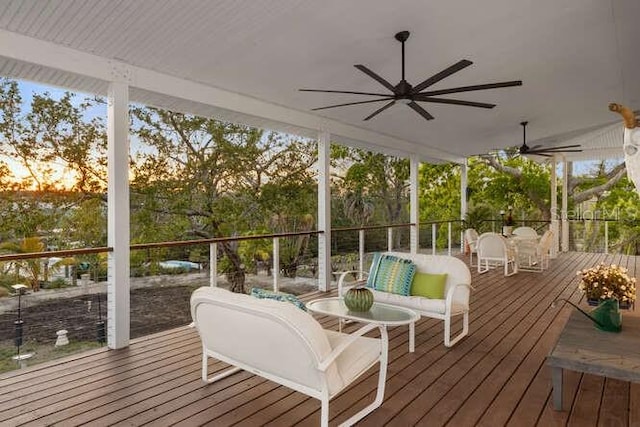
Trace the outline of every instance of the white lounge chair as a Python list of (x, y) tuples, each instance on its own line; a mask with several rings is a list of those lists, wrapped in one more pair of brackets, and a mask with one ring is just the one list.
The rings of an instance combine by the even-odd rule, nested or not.
[[(342, 424), (346, 426), (354, 424), (381, 405), (384, 395), (388, 355), (388, 336), (385, 328), (369, 324), (350, 334), (326, 330), (308, 313), (287, 302), (254, 298), (247, 295), (233, 293), (220, 288), (204, 287), (196, 290), (191, 296), (191, 311), (193, 320), (202, 340), (202, 379), (209, 383), (220, 380), (241, 370), (245, 370), (320, 400), (321, 404), (321, 426), (327, 426), (329, 418), (329, 401), (375, 364), (380, 363), (377, 393), (374, 401)], [(208, 378), (208, 361), (209, 356), (235, 366), (210, 378)], [(362, 336), (377, 327), (380, 331), (380, 338), (371, 338)]]

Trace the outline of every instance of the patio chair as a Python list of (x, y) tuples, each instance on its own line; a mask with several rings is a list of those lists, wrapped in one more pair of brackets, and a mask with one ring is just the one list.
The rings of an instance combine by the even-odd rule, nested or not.
[(534, 241), (526, 241), (526, 240), (518, 242), (518, 266), (519, 270), (540, 272), (548, 268), (549, 264), (550, 253), (553, 243), (553, 232), (547, 229), (538, 242)]
[(508, 242), (506, 238), (499, 234), (495, 233), (485, 233), (479, 236), (477, 244), (478, 273), (484, 273), (497, 266), (504, 265), (504, 276), (510, 276), (518, 272), (518, 266), (516, 260), (516, 256), (517, 252), (513, 246)]
[(473, 267), (474, 266), (473, 261), (473, 256), (475, 252), (477, 255), (477, 242), (479, 235), (477, 231), (473, 228), (465, 229), (464, 235), (465, 241), (468, 246), (469, 254), (469, 265)]
[[(308, 313), (288, 302), (257, 298), (214, 287), (202, 287), (193, 292), (191, 299), (191, 313), (202, 342), (202, 380), (210, 384), (242, 370), (247, 371), (315, 398), (321, 400), (321, 426), (327, 427), (329, 418), (329, 401), (372, 367), (379, 363), (379, 371), (376, 397), (373, 402), (345, 421), (343, 425), (352, 425), (381, 405), (384, 397), (388, 355), (388, 335), (385, 327), (368, 323), (350, 335), (325, 329)], [(208, 378), (208, 360), (209, 356), (233, 366)], [(362, 335), (379, 328), (380, 338), (370, 338)]]
[(522, 226), (515, 228), (512, 232), (512, 234), (518, 236), (523, 237), (527, 237), (538, 238), (539, 236), (537, 232), (534, 228), (526, 226)]

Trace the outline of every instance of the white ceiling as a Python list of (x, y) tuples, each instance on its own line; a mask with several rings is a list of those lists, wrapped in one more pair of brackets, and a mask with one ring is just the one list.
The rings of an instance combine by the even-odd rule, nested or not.
[[(16, 34), (108, 59), (114, 63), (138, 67), (245, 96), (296, 112), (309, 113), (313, 107), (370, 99), (357, 95), (302, 93), (299, 88), (385, 92), (384, 87), (352, 66), (362, 63), (395, 85), (400, 79), (400, 44), (392, 36), (403, 29), (412, 32), (406, 44), (406, 79), (414, 85), (464, 58), (475, 63), (431, 87), (435, 89), (521, 79), (524, 86), (448, 95), (442, 97), (498, 104), (493, 110), (429, 103), (420, 104), (436, 118), (428, 122), (404, 105), (395, 105), (368, 122), (361, 120), (383, 104), (368, 104), (312, 112), (323, 123), (342, 123), (381, 135), (373, 144), (385, 151), (416, 154), (423, 158), (459, 158), (522, 143), (520, 121), (528, 119), (527, 139), (557, 145), (568, 139), (618, 120), (606, 107), (610, 101), (640, 109), (640, 57), (638, 53), (640, 0), (456, 0), (438, 1), (408, 0), (111, 0), (0, 0), (0, 37)], [(23, 59), (0, 42), (0, 74), (104, 94), (106, 83), (85, 74), (33, 65), (38, 59)], [(264, 126), (311, 135), (313, 126), (259, 117), (248, 120), (246, 112), (220, 109), (214, 98), (206, 101), (175, 97), (176, 91), (152, 93), (141, 86), (131, 91), (132, 100), (207, 114), (216, 114)], [(600, 139), (590, 137), (593, 153), (611, 144), (622, 155), (622, 142), (609, 137)], [(369, 142), (344, 133), (342, 140), (364, 147)]]

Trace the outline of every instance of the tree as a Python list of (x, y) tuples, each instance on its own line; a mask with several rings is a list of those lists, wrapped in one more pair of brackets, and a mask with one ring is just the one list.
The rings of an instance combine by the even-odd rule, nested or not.
[(60, 99), (53, 99), (49, 93), (34, 94), (28, 113), (22, 113), (22, 101), (16, 81), (4, 78), (0, 80), (0, 135), (2, 139), (0, 154), (13, 160), (28, 174), (21, 184), (21, 188), (42, 191), (59, 190), (60, 179), (64, 178), (68, 189), (83, 193), (100, 193), (106, 186), (106, 137), (102, 118), (96, 117), (90, 119), (84, 116), (88, 109), (97, 104), (97, 100), (86, 99), (78, 103), (70, 92), (65, 92)]
[[(135, 212), (143, 209), (162, 218), (156, 224), (176, 224), (174, 239), (187, 235), (206, 238), (236, 236), (264, 227), (266, 214), (282, 208), (283, 204), (266, 195), (275, 193), (267, 189), (270, 185), (282, 188), (289, 186), (290, 202), (305, 194), (306, 186), (311, 177), (310, 167), (316, 160), (314, 143), (294, 141), (285, 136), (248, 127), (149, 107), (133, 107), (133, 133), (148, 146), (148, 150), (143, 150), (134, 161), (132, 189)], [(221, 264), (234, 292), (244, 292), (245, 272), (246, 266), (239, 252), (239, 244), (225, 241), (220, 246), (228, 262)]]
[[(16, 273), (19, 277), (22, 269), (26, 272), (29, 285), (33, 291), (39, 291), (40, 287), (40, 279), (43, 275), (43, 261), (39, 258), (16, 261)], [(23, 239), (20, 243), (6, 242), (0, 245), (0, 250), (10, 253), (17, 253), (22, 254), (39, 252), (43, 252), (45, 249), (45, 244), (39, 237), (28, 237)]]

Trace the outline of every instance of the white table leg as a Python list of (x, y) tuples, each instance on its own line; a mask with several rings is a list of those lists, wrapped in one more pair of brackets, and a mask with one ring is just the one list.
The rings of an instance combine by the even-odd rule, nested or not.
[(415, 350), (415, 322), (411, 322), (409, 325), (409, 352), (414, 352)]

